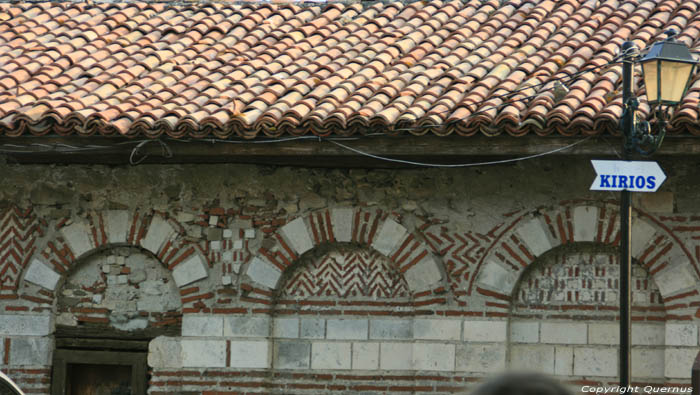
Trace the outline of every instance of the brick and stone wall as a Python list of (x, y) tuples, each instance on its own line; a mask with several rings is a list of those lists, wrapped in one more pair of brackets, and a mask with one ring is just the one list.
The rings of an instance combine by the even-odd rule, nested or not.
[[(56, 331), (70, 329), (72, 334), (103, 328), (113, 333), (149, 332), (149, 393), (452, 393), (462, 391), (483, 378), (507, 369), (529, 368), (553, 374), (580, 390), (581, 384), (617, 382), (617, 251), (619, 236), (616, 195), (587, 191), (593, 176), (589, 163), (579, 158), (544, 159), (515, 165), (456, 170), (347, 170), (228, 165), (185, 165), (125, 167), (0, 165), (5, 187), (0, 190), (0, 369), (6, 371), (30, 393), (48, 394)], [(689, 384), (691, 363), (699, 349), (700, 289), (700, 212), (694, 163), (668, 161), (673, 173), (660, 193), (636, 197), (633, 239), (633, 376), (636, 383)]]

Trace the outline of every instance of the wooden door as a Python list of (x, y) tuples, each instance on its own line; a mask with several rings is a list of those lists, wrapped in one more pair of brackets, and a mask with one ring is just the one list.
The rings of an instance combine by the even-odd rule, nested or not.
[(131, 373), (132, 367), (129, 365), (117, 365), (79, 364), (68, 364), (66, 368), (66, 395), (133, 395), (131, 380)]
[(138, 352), (93, 351), (57, 349), (54, 355), (54, 362), (52, 378), (52, 395), (146, 395), (146, 353)]

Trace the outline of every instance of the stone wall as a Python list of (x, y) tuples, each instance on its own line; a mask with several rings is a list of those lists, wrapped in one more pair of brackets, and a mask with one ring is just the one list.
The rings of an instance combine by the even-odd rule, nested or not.
[[(549, 158), (510, 165), (444, 170), (351, 170), (229, 165), (184, 165), (121, 167), (0, 165), (5, 188), (0, 190), (0, 364), (31, 393), (48, 393), (55, 331), (90, 332), (103, 328), (111, 334), (149, 333), (150, 394), (251, 392), (270, 393), (450, 393), (460, 391), (485, 377), (509, 368), (530, 368), (553, 374), (580, 390), (581, 384), (617, 382), (617, 248), (619, 237), (616, 194), (587, 191), (594, 176), (589, 162), (581, 158)], [(671, 177), (657, 194), (636, 196), (633, 239), (634, 275), (633, 377), (635, 382), (688, 384), (691, 364), (698, 351), (700, 228), (700, 208), (697, 204), (697, 162), (670, 160), (662, 163)]]

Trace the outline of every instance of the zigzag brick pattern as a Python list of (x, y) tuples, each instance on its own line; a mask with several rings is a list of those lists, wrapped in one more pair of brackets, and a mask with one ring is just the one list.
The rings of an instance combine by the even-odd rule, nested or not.
[(403, 278), (388, 260), (377, 253), (372, 251), (334, 251), (317, 260), (306, 265), (296, 272), (287, 284), (284, 292), (286, 297), (338, 297), (342, 298), (355, 297), (390, 298), (409, 296), (408, 286)]
[(490, 239), (486, 236), (470, 232), (464, 233), (450, 233), (444, 228), (436, 231), (429, 229), (424, 232), (424, 236), (428, 244), (433, 251), (440, 256), (442, 256), (445, 263), (445, 267), (453, 294), (459, 299), (466, 297), (465, 285), (470, 279), (473, 274), (475, 264), (483, 257), (486, 246)]
[(23, 210), (17, 207), (12, 207), (0, 212), (0, 292), (3, 293), (11, 292), (17, 289), (19, 276), (23, 268), (27, 266), (29, 260), (36, 250), (36, 237), (43, 234), (39, 221), (30, 208)]

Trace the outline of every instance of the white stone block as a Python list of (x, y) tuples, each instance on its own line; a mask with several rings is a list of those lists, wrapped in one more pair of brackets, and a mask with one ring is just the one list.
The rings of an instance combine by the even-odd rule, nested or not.
[(632, 257), (637, 257), (644, 252), (645, 248), (651, 240), (656, 232), (655, 228), (648, 222), (635, 216), (633, 219), (631, 230), (631, 241), (630, 252)]
[[(596, 344), (615, 345), (619, 344), (619, 337), (620, 325), (617, 323), (592, 323), (588, 325), (588, 344)], [(633, 328), (636, 324), (632, 324)]]
[(10, 350), (9, 361), (11, 366), (42, 365), (50, 365), (52, 360), (52, 353), (54, 348), (53, 339), (49, 337), (24, 337), (19, 337), (11, 338), (10, 345)]
[(223, 335), (226, 337), (260, 337), (265, 338), (269, 336), (270, 332), (270, 317), (266, 316), (224, 316), (224, 322)]
[(511, 355), (510, 368), (517, 370), (524, 370), (535, 371), (550, 374), (554, 374), (555, 358), (555, 350), (554, 346), (548, 345), (531, 345), (513, 345), (511, 348)]
[(631, 326), (631, 341), (632, 345), (664, 345), (665, 341), (665, 324), (646, 324), (633, 322)]
[(371, 247), (387, 257), (396, 249), (406, 236), (408, 232), (405, 227), (404, 227), (392, 219), (387, 219), (382, 226), (378, 234), (372, 243)]
[(664, 367), (665, 363), (664, 358), (664, 349), (639, 349), (633, 348), (631, 351), (631, 357), (632, 377), (639, 378), (651, 378), (664, 379)]
[(368, 320), (364, 319), (328, 319), (327, 324), (326, 339), (350, 340), (363, 340), (368, 338)]
[(352, 231), (354, 212), (352, 208), (340, 208), (331, 210), (331, 218), (333, 233), (337, 242), (350, 242), (352, 239)]
[(369, 338), (374, 339), (393, 340), (408, 339), (412, 338), (412, 324), (410, 320), (402, 319), (374, 319), (369, 321)]
[(194, 254), (184, 261), (178, 264), (172, 271), (172, 275), (175, 282), (178, 287), (182, 287), (207, 277), (207, 272), (205, 264), (200, 256), (196, 254)]
[(42, 287), (51, 291), (55, 290), (61, 276), (43, 263), (37, 259), (32, 259), (32, 260), (29, 266), (25, 271), (24, 280)]
[(513, 288), (517, 280), (517, 273), (507, 269), (494, 261), (488, 261), (478, 275), (478, 284), (493, 289), (495, 289), (504, 294), (508, 294), (512, 293)]
[(411, 291), (418, 292), (430, 289), (438, 285), (442, 278), (442, 276), (437, 263), (433, 257), (428, 254), (420, 261), (411, 267), (404, 273), (404, 277)]
[(130, 227), (130, 214), (128, 211), (120, 210), (110, 210), (103, 213), (104, 227), (108, 243), (113, 244), (126, 243)]
[(655, 275), (654, 279), (663, 297), (670, 295), (682, 290), (696, 286), (696, 275), (688, 270), (690, 265), (687, 261), (686, 261), (681, 264), (674, 265), (663, 269)]
[(0, 335), (11, 336), (47, 336), (53, 332), (53, 327), (51, 321), (51, 316), (47, 315), (38, 315), (0, 314)]
[(455, 358), (456, 348), (454, 344), (428, 343), (413, 343), (412, 360), (413, 369), (424, 371), (454, 371), (455, 365)]
[(209, 219), (209, 224), (212, 228), (213, 227), (217, 226), (219, 217), (215, 215), (211, 215)]
[(385, 370), (413, 370), (412, 360), (413, 361), (413, 343), (398, 343), (388, 342), (380, 344), (380, 369)]
[(158, 336), (149, 342), (149, 348), (147, 360), (148, 366), (158, 369), (159, 368), (182, 368), (182, 351), (180, 339), (162, 336)]
[(254, 257), (247, 270), (247, 275), (254, 281), (271, 289), (275, 289), (282, 274), (278, 267), (256, 256)]
[(551, 344), (587, 344), (587, 325), (584, 323), (565, 323), (543, 322), (541, 325), (541, 342)]
[(698, 336), (698, 329), (696, 324), (667, 323), (665, 330), (665, 345), (670, 346), (697, 346)]
[(168, 241), (175, 232), (175, 230), (169, 222), (158, 215), (154, 215), (151, 221), (151, 223), (144, 239), (141, 240), (141, 246), (155, 254), (157, 254), (167, 239)]
[(579, 376), (617, 377), (618, 373), (618, 356), (617, 349), (613, 348), (591, 348), (583, 347), (574, 349), (574, 375)]
[(223, 232), (223, 238), (228, 239), (232, 238), (233, 236), (233, 231), (230, 229), (224, 229)]
[(279, 341), (274, 344), (274, 367), (280, 369), (308, 369), (310, 366), (310, 352), (311, 346), (309, 342), (291, 341)]
[(272, 336), (276, 338), (299, 338), (299, 318), (273, 318), (273, 325)]
[(664, 374), (667, 378), (678, 379), (689, 379), (691, 376), (691, 369), (699, 350), (696, 346), (692, 348), (666, 348), (664, 352), (664, 358), (665, 364)]
[(555, 346), (555, 352), (554, 375), (569, 376), (573, 375), (573, 348), (565, 346)]
[(300, 338), (321, 339), (325, 338), (325, 319), (307, 318), (302, 318), (301, 321)]
[(377, 370), (379, 366), (379, 343), (371, 342), (356, 343), (352, 343), (352, 369), (357, 370)]
[(93, 250), (95, 246), (90, 228), (86, 223), (74, 223), (61, 229), (60, 232), (67, 245), (69, 246), (76, 259), (88, 252)]
[(266, 340), (230, 340), (230, 364), (232, 368), (242, 368), (267, 369), (271, 367), (271, 353), (270, 342)]
[(313, 243), (308, 231), (306, 224), (304, 222), (303, 218), (300, 217), (288, 223), (281, 228), (281, 232), (289, 242), (290, 246), (300, 255), (313, 248)]
[(226, 340), (211, 340), (189, 339), (180, 340), (182, 352), (182, 363), (183, 367), (202, 367), (226, 367)]
[(243, 240), (234, 240), (233, 245), (233, 249), (235, 250), (239, 250), (243, 249)]
[(464, 341), (471, 342), (504, 342), (507, 338), (507, 321), (482, 321), (464, 320)]
[(244, 238), (247, 239), (254, 239), (256, 236), (256, 230), (253, 228), (249, 228), (244, 231)]
[(510, 335), (512, 343), (535, 343), (539, 342), (539, 331), (540, 329), (539, 322), (534, 322), (512, 321), (510, 328)]
[(415, 339), (424, 340), (461, 340), (461, 328), (462, 324), (461, 320), (439, 319), (424, 319), (416, 318), (413, 323), (413, 334)]
[(347, 342), (313, 342), (311, 346), (312, 353), (311, 356), (311, 369), (328, 370), (343, 370), (351, 368), (351, 362), (352, 358), (351, 353), (351, 343)]
[(540, 220), (536, 218), (534, 218), (517, 228), (516, 232), (519, 237), (525, 244), (529, 251), (533, 253), (533, 255), (538, 256), (548, 251), (553, 248), (552, 243), (545, 230), (544, 226)]
[(456, 351), (456, 371), (479, 373), (497, 373), (506, 369), (506, 348), (505, 344), (467, 344), (458, 344)]
[(205, 315), (185, 314), (182, 318), (182, 336), (202, 336), (219, 337), (223, 336), (223, 316), (219, 315)]
[(594, 241), (597, 231), (598, 209), (592, 206), (582, 206), (574, 208), (573, 218), (574, 222), (574, 241), (579, 242)]

